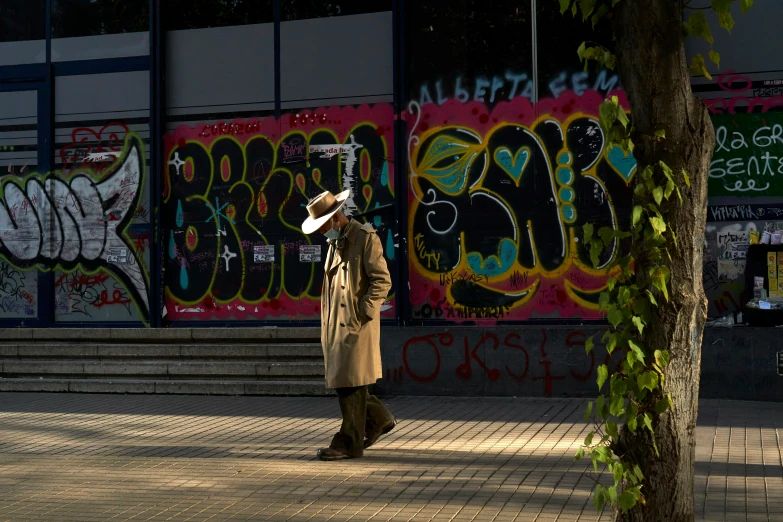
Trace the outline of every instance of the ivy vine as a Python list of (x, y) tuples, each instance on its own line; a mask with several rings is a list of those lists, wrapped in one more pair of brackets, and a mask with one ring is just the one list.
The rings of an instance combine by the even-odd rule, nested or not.
[[(598, 398), (588, 403), (584, 419), (594, 425), (576, 455), (577, 460), (589, 456), (596, 472), (602, 463), (614, 480), (612, 485), (597, 484), (592, 499), (599, 512), (608, 504), (616, 511), (626, 512), (645, 501), (643, 472), (638, 462), (618, 444), (621, 432), (635, 446), (649, 446), (659, 455), (655, 440), (655, 431), (661, 417), (672, 408), (672, 400), (665, 390), (665, 369), (670, 361), (670, 352), (651, 345), (644, 332), (655, 318), (656, 309), (669, 298), (671, 252), (678, 248), (675, 233), (666, 221), (663, 212), (674, 196), (682, 205), (681, 185), (690, 186), (690, 178), (684, 170), (676, 174), (664, 161), (646, 166), (634, 180), (634, 203), (629, 230), (623, 231), (605, 227), (596, 231), (591, 223), (583, 225), (583, 240), (594, 266), (598, 267), (600, 254), (616, 240), (630, 245), (626, 253), (612, 263), (606, 289), (600, 296), (599, 306), (611, 325), (600, 339), (609, 356), (619, 351), (624, 355), (619, 368), (611, 374), (606, 364), (599, 366), (597, 372)], [(617, 146), (627, 153), (634, 153), (633, 126), (616, 96), (600, 105), (599, 120), (609, 146)], [(581, 13), (582, 21), (590, 20), (593, 28), (608, 16), (621, 0), (558, 0), (562, 14), (570, 11), (574, 17)], [(707, 56), (715, 66), (720, 67), (720, 55), (712, 47), (714, 41), (703, 9), (695, 9), (682, 25), (684, 33), (702, 38), (711, 45)], [(579, 46), (577, 53), (586, 70), (590, 61), (596, 62), (598, 67), (616, 68), (617, 58), (608, 48), (586, 41)], [(717, 15), (719, 25), (730, 32), (734, 24), (730, 9), (734, 0), (712, 0), (710, 7)], [(691, 72), (711, 78), (702, 54), (695, 54), (690, 65)], [(753, 5), (753, 0), (738, 0), (743, 14)], [(594, 335), (585, 343), (587, 354), (596, 348)], [(652, 138), (659, 141), (667, 139), (662, 128)]]

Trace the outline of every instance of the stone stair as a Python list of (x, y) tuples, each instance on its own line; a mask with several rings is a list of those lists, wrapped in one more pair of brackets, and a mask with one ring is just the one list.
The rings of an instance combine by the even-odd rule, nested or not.
[(0, 391), (37, 392), (127, 393), (235, 395), (282, 395), (319, 396), (332, 394), (330, 390), (325, 389), (323, 359), (318, 328), (265, 328), (115, 329), (66, 328), (48, 329), (0, 329)]

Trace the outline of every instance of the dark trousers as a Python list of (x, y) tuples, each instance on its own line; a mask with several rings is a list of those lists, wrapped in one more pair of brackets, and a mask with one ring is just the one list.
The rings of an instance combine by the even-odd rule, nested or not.
[(365, 436), (381, 429), (392, 421), (393, 417), (391, 413), (376, 396), (369, 394), (368, 386), (347, 388), (337, 388), (336, 390), (343, 419), (341, 429), (333, 438), (330, 448), (343, 452), (353, 457), (363, 457), (363, 443)]

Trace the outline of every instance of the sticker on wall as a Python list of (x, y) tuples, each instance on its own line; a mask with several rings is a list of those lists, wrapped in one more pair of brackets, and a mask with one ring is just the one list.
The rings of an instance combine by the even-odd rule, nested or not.
[(128, 252), (127, 248), (118, 247), (120, 248), (108, 248), (106, 258), (107, 262), (111, 262), (115, 263), (124, 264), (128, 262)]
[(299, 254), (300, 262), (311, 263), (316, 263), (321, 261), (321, 245), (301, 245), (299, 248)]
[(271, 263), (275, 261), (274, 249), (274, 245), (254, 245), (253, 250), (253, 257), (254, 263)]

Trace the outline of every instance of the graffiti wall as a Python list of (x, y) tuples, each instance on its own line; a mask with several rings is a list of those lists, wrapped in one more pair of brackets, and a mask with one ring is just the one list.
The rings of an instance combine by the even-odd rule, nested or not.
[[(492, 109), (480, 100), (447, 99), (443, 104), (413, 102), (407, 115), (409, 168), (409, 253), (412, 319), (462, 321), (524, 320), (534, 318), (599, 318), (597, 299), (609, 276), (608, 267), (621, 251), (621, 245), (614, 243), (604, 253), (596, 270), (582, 244), (582, 224), (590, 222), (598, 227), (627, 228), (631, 201), (630, 184), (636, 169), (634, 157), (607, 145), (596, 116), (605, 94), (585, 89), (578, 93), (561, 89), (557, 98), (546, 98), (534, 104), (524, 95), (496, 103)], [(615, 91), (627, 108), (623, 94)]]
[[(305, 235), (300, 230), (308, 201), (326, 189), (335, 193), (348, 188), (352, 192), (345, 213), (362, 221), (372, 222), (381, 238), (390, 271), (395, 274), (398, 243), (392, 205), (395, 199), (393, 148), (393, 106), (383, 103), (372, 106), (326, 108), (289, 113), (277, 121), (274, 117), (180, 126), (165, 137), (166, 171), (163, 208), (164, 270), (166, 317), (171, 320), (226, 319), (248, 320), (313, 319), (320, 317), (320, 296), (327, 245), (321, 234)], [(392, 294), (383, 316), (395, 317)]]
[(376, 386), (378, 393), (389, 394), (457, 395), (474, 396), (490, 395), (501, 396), (536, 396), (547, 397), (595, 395), (595, 376), (597, 367), (605, 363), (612, 373), (622, 361), (622, 353), (616, 351), (610, 358), (600, 346), (586, 356), (584, 346), (588, 337), (596, 334), (597, 328), (537, 327), (449, 328), (430, 327), (426, 328), (389, 328), (382, 339), (382, 356), (384, 363), (384, 377)]
[(39, 271), (55, 273), (54, 299), (57, 308), (65, 307), (84, 321), (89, 315), (89, 310), (117, 304), (133, 311), (134, 316), (145, 322), (149, 320), (149, 274), (140, 249), (130, 230), (145, 185), (144, 149), (140, 138), (128, 133), (116, 153), (103, 169), (82, 168), (48, 175), (3, 176), (0, 198), (0, 299), (4, 318), (35, 317), (37, 310)]
[(702, 96), (712, 118), (716, 134), (716, 143), (709, 174), (709, 192), (710, 202), (705, 242), (704, 286), (709, 302), (709, 316), (715, 318), (741, 311), (745, 302), (749, 297), (745, 284), (746, 258), (751, 231), (773, 231), (783, 229), (783, 93), (779, 87), (783, 82), (754, 74), (745, 75), (727, 71), (717, 77), (715, 83), (700, 90), (709, 89)]

